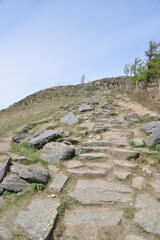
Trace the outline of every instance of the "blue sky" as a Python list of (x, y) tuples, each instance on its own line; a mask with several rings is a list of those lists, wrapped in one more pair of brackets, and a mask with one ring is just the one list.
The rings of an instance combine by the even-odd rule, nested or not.
[(125, 64), (133, 61), (135, 57), (144, 57), (144, 52), (148, 47), (148, 42), (153, 39), (160, 42), (160, 0), (154, 0), (72, 0), (0, 0), (0, 105), (0, 109), (4, 108), (15, 102), (36, 91), (53, 86), (79, 83), (82, 73), (86, 73), (86, 81), (89, 81), (104, 77), (116, 76), (123, 75), (123, 69)]

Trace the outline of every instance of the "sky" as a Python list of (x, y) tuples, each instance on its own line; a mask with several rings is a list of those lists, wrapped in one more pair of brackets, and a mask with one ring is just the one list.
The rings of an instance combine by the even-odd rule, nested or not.
[(105, 77), (122, 76), (125, 63), (133, 62), (135, 57), (144, 58), (144, 52), (148, 47), (149, 40), (154, 40), (160, 43), (160, 0), (66, 0), (0, 0), (0, 109), (5, 108), (17, 101), (39, 90), (55, 86), (81, 83), (80, 82), (81, 77), (84, 72), (86, 76), (86, 82)]

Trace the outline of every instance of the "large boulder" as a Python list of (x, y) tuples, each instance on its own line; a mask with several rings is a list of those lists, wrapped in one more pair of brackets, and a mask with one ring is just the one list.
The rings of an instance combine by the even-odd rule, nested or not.
[(46, 184), (48, 181), (50, 177), (48, 173), (39, 169), (22, 165), (17, 163), (15, 163), (11, 166), (11, 170), (12, 172), (17, 174), (22, 178), (30, 182), (36, 182)]
[(10, 158), (4, 162), (0, 167), (0, 181), (1, 183), (6, 174), (9, 169), (9, 166), (11, 158)]
[(52, 230), (58, 213), (57, 209), (60, 205), (60, 201), (46, 198), (43, 199), (39, 198), (34, 200), (33, 200), (26, 210), (22, 211), (20, 211), (16, 218), (14, 222), (14, 224), (22, 227), (27, 233), (31, 239), (38, 240), (44, 240), (48, 239), (50, 235)]
[(13, 137), (12, 140), (16, 142), (17, 143), (25, 142), (30, 140), (32, 138), (32, 134), (27, 132), (26, 133), (20, 134)]
[(48, 130), (44, 132), (34, 138), (33, 138), (28, 142), (29, 146), (34, 147), (39, 149), (40, 148), (47, 143), (56, 139), (60, 137), (61, 137), (61, 132), (58, 130)]
[(79, 114), (80, 112), (89, 111), (93, 110), (93, 107), (89, 106), (91, 105), (86, 104), (82, 104), (78, 109)]
[(146, 141), (146, 145), (151, 146), (153, 146), (160, 143), (160, 128), (155, 128), (152, 133), (146, 140), (145, 143)]
[(8, 191), (17, 192), (19, 192), (25, 189), (30, 187), (30, 184), (24, 180), (19, 177), (18, 175), (12, 174), (4, 178), (3, 182), (1, 183), (0, 187)]
[(74, 146), (70, 145), (67, 145), (63, 143), (52, 142), (45, 145), (42, 150), (40, 158), (48, 162), (59, 162), (61, 160), (65, 160), (70, 158), (75, 155), (75, 150)]
[(61, 124), (62, 123), (65, 123), (69, 125), (74, 125), (78, 123), (78, 118), (71, 112), (69, 113), (65, 116), (60, 119)]
[(142, 128), (146, 134), (151, 134), (155, 129), (155, 128), (159, 127), (157, 128), (160, 128), (160, 121), (154, 121), (147, 123), (142, 126)]

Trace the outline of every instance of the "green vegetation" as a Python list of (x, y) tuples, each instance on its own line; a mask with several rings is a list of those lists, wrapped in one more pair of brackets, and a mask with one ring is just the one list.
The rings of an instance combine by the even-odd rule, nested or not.
[(124, 214), (125, 218), (132, 220), (134, 218), (134, 214), (135, 210), (134, 208), (129, 207), (124, 209)]
[(41, 183), (32, 183), (31, 185), (34, 192), (38, 192), (44, 190), (45, 186)]
[(115, 240), (116, 238), (115, 234), (112, 233), (108, 231), (106, 232), (105, 233), (106, 240)]
[(139, 58), (136, 57), (133, 64), (130, 63), (125, 65), (124, 70), (124, 72), (126, 76), (132, 76), (133, 78), (133, 82), (135, 83), (140, 81), (145, 88), (146, 83), (155, 82), (157, 82), (160, 78), (160, 53), (159, 46), (160, 48), (160, 43), (156, 43), (155, 41), (150, 41), (149, 44), (149, 49), (145, 51), (145, 59), (143, 60)]
[(22, 164), (27, 165), (39, 162), (39, 159), (40, 151), (36, 149), (29, 146), (28, 143), (22, 143), (18, 144), (13, 141), (11, 143), (11, 151), (14, 153), (27, 158), (27, 160), (23, 161), (22, 160)]

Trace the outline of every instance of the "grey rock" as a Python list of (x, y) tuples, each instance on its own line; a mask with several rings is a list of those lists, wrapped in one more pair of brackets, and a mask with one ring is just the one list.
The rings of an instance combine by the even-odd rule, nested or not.
[(18, 174), (20, 177), (30, 182), (36, 182), (46, 184), (48, 181), (50, 177), (48, 173), (39, 169), (38, 169), (34, 167), (30, 167), (26, 166), (16, 163), (14, 163), (11, 167), (11, 172)]
[(125, 180), (126, 178), (132, 174), (132, 172), (119, 171), (115, 171), (114, 174), (117, 178), (121, 180)]
[(13, 137), (12, 140), (16, 142), (17, 143), (25, 142), (28, 141), (33, 137), (31, 133), (25, 132), (27, 133), (20, 134)]
[(40, 199), (39, 198), (32, 201), (32, 202), (25, 211), (20, 211), (16, 218), (14, 222), (14, 224), (22, 227), (27, 233), (31, 239), (38, 240), (44, 240), (48, 239), (50, 235), (52, 230), (58, 213), (57, 209), (60, 205), (60, 202), (57, 200), (48, 198)]
[(78, 118), (71, 112), (69, 113), (65, 116), (60, 119), (61, 124), (62, 123), (65, 123), (69, 125), (74, 125), (78, 123)]
[(75, 154), (75, 149), (72, 145), (70, 146), (63, 143), (56, 143), (52, 142), (45, 145), (42, 150), (40, 158), (48, 162), (53, 162), (51, 163), (58, 162), (61, 160), (65, 160), (70, 158), (74, 156)]
[(37, 136), (38, 137), (33, 138), (28, 142), (29, 146), (34, 147), (39, 149), (40, 148), (47, 143), (56, 139), (60, 137), (61, 137), (61, 132), (58, 130), (48, 130), (44, 132)]
[(4, 178), (4, 179), (1, 184), (1, 187), (6, 190), (8, 191), (19, 192), (25, 189), (30, 187), (30, 184), (25, 181), (26, 180), (21, 179), (18, 175), (12, 174), (8, 176)]
[(106, 171), (107, 172), (113, 169), (113, 164), (98, 162), (91, 162), (84, 164), (90, 168), (95, 169), (102, 169)]
[(155, 180), (157, 181), (152, 182), (152, 186), (157, 195), (160, 196), (160, 181), (159, 180)]
[(9, 172), (9, 166), (11, 159), (10, 157), (9, 159), (4, 162), (0, 167), (0, 182), (2, 182), (2, 181), (5, 176), (7, 172), (8, 170)]
[(103, 169), (92, 169), (84, 167), (85, 168), (68, 169), (67, 172), (72, 174), (83, 175), (99, 176), (104, 176), (106, 175), (106, 171)]
[(79, 180), (76, 185), (75, 189), (73, 192), (69, 193), (69, 197), (70, 196), (77, 199), (78, 200), (83, 204), (103, 204), (109, 202), (123, 202), (125, 203), (132, 200), (131, 193), (131, 189), (123, 185), (106, 181), (104, 180), (96, 179), (98, 180)]
[(0, 196), (3, 194), (4, 190), (0, 187)]
[(114, 160), (113, 163), (114, 165), (119, 167), (126, 168), (133, 168), (137, 166), (137, 164), (125, 161), (118, 160)]
[(151, 177), (153, 173), (149, 166), (144, 166), (142, 170), (142, 172), (145, 173), (143, 174), (148, 176)]
[(147, 123), (142, 126), (142, 128), (145, 132), (147, 134), (151, 134), (155, 129), (156, 128), (160, 128), (160, 121), (153, 121), (148, 123)]
[(145, 143), (146, 141), (146, 145), (151, 146), (153, 146), (160, 143), (160, 126), (159, 128), (155, 128), (152, 133), (146, 140)]
[(92, 99), (88, 101), (88, 104), (91, 105), (98, 105), (99, 103), (100, 102), (96, 99)]
[(115, 149), (110, 149), (111, 153), (120, 159), (128, 160), (133, 159), (137, 159), (139, 156), (139, 152), (131, 150), (120, 148), (113, 148)]
[(83, 163), (82, 162), (73, 160), (74, 161), (68, 161), (65, 163), (66, 167), (70, 169), (80, 167), (84, 166), (83, 165)]
[(65, 175), (61, 173), (60, 173), (56, 175), (55, 176), (49, 187), (49, 188), (55, 190), (53, 191), (59, 192), (61, 191), (64, 185), (68, 179), (69, 178)]
[(132, 183), (132, 187), (136, 189), (141, 190), (145, 187), (147, 182), (146, 181), (144, 177), (137, 177), (133, 179)]
[(105, 147), (110, 146), (113, 144), (111, 142), (103, 141), (87, 141), (89, 142), (84, 142), (83, 146), (86, 147)]
[(104, 153), (83, 153), (79, 155), (79, 159), (82, 160), (90, 160), (99, 159), (106, 158), (106, 154)]
[(4, 202), (4, 197), (2, 196), (0, 196), (0, 208), (1, 208)]
[(66, 214), (64, 218), (65, 231), (63, 237), (63, 239), (70, 238), (68, 239), (86, 240), (93, 240), (102, 239), (100, 234), (105, 233), (105, 229), (108, 227), (114, 226), (118, 225), (121, 221), (123, 216), (123, 211), (119, 211), (113, 210), (110, 208), (104, 208), (106, 207), (99, 208), (95, 207), (85, 208), (79, 207), (78, 209), (74, 209)]
[(7, 228), (3, 226), (0, 225), (0, 240), (10, 240), (11, 238), (11, 236)]
[(149, 233), (151, 233), (160, 236), (160, 203), (153, 199), (147, 195), (146, 195), (141, 194), (137, 196), (136, 201), (136, 208), (141, 210), (136, 213), (134, 218), (134, 222), (144, 229)]
[(127, 115), (125, 118), (127, 119), (125, 120), (132, 121), (138, 121), (140, 119), (139, 115), (134, 113), (134, 114)]
[(144, 237), (140, 236), (132, 235), (128, 235), (126, 239), (127, 240), (146, 240)]
[(55, 166), (51, 165), (48, 166), (48, 167), (50, 171), (54, 172), (58, 172), (60, 169)]
[(144, 143), (142, 139), (139, 138), (135, 139), (137, 138), (133, 139), (133, 144), (134, 142), (135, 147), (139, 147), (144, 145)]
[(78, 109), (79, 114), (80, 112), (89, 111), (93, 110), (93, 109), (90, 105), (86, 104), (82, 104), (84, 105), (81, 105)]

